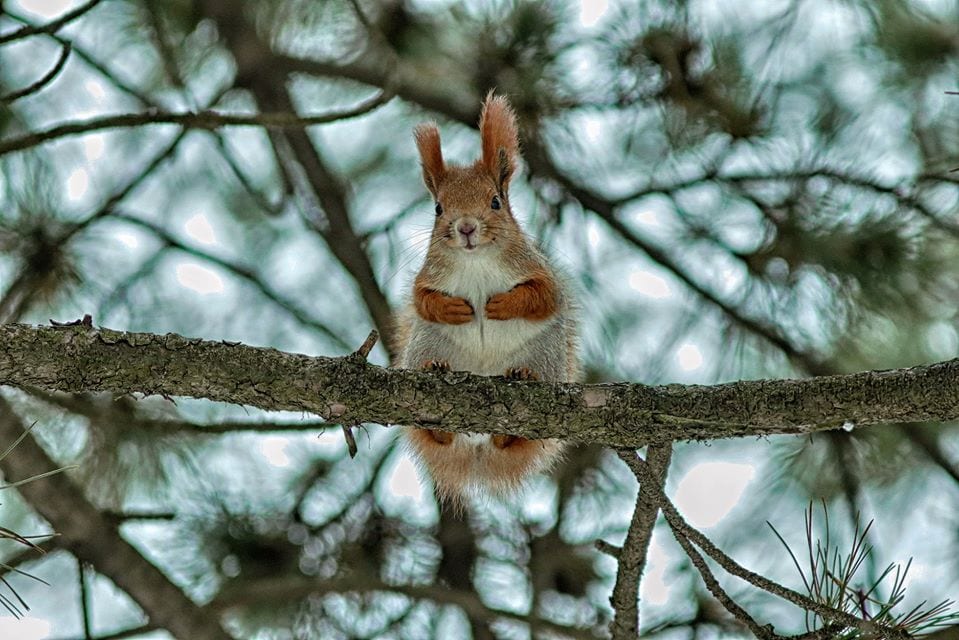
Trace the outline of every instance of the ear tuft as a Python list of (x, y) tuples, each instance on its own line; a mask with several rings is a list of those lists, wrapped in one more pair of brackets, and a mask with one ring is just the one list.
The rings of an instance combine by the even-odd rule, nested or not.
[(482, 143), (482, 156), (480, 161), (496, 181), (501, 191), (505, 191), (517, 165), (519, 155), (517, 126), (515, 114), (504, 96), (495, 96), (491, 90), (484, 101), (479, 125)]
[(446, 171), (441, 149), (440, 133), (434, 122), (419, 124), (414, 130), (414, 137), (421, 161), (424, 183), (431, 193), (436, 197), (439, 185), (445, 175)]

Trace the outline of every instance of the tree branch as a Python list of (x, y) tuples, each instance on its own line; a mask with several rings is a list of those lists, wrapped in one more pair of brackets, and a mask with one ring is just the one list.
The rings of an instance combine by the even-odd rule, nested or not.
[(58, 31), (71, 22), (79, 18), (88, 12), (103, 0), (89, 0), (88, 2), (52, 21), (48, 23), (40, 25), (29, 25), (5, 34), (0, 34), (0, 45), (39, 34), (54, 35)]
[(0, 96), (0, 103), (8, 105), (15, 101), (41, 90), (57, 76), (66, 64), (71, 52), (71, 45), (62, 43), (60, 56), (52, 68), (39, 79), (25, 87), (2, 96)]
[(232, 420), (205, 423), (169, 418), (154, 418), (138, 409), (133, 403), (120, 403), (111, 398), (104, 402), (103, 396), (88, 396), (80, 394), (69, 394), (51, 393), (38, 389), (25, 389), (30, 395), (45, 403), (84, 417), (92, 421), (102, 420), (106, 421), (121, 419), (136, 428), (148, 431), (153, 431), (162, 436), (177, 434), (200, 437), (234, 433), (260, 433), (320, 431), (337, 426), (335, 424), (319, 420), (263, 421), (244, 420), (240, 421)]
[(444, 428), (456, 432), (508, 433), (531, 438), (556, 437), (617, 447), (636, 447), (678, 440), (807, 433), (853, 424), (859, 426), (888, 422), (941, 421), (959, 419), (959, 359), (910, 368), (807, 379), (746, 381), (710, 386), (653, 386), (625, 383), (590, 385), (535, 382), (519, 383), (461, 372), (441, 374), (385, 369), (368, 363), (359, 354), (339, 358), (311, 357), (236, 344), (184, 338), (174, 334), (159, 335), (77, 327), (35, 327), (13, 324), (0, 327), (0, 384), (66, 391), (102, 391), (194, 397), (273, 410), (307, 411), (328, 419)]
[(37, 146), (58, 138), (108, 129), (125, 128), (159, 124), (174, 124), (189, 128), (212, 129), (227, 126), (260, 126), (270, 128), (297, 128), (328, 123), (362, 115), (388, 102), (392, 97), (391, 93), (384, 90), (352, 107), (324, 114), (302, 115), (290, 113), (231, 114), (206, 110), (202, 111), (169, 113), (165, 112), (154, 112), (119, 114), (63, 123), (41, 131), (28, 133), (0, 141), (0, 155)]
[[(648, 550), (659, 511), (658, 503), (654, 489), (643, 482), (640, 487), (630, 526), (622, 547), (616, 555), (619, 567), (610, 601), (616, 614), (610, 626), (612, 638), (624, 640), (637, 638), (639, 628), (639, 588), (646, 562)], [(661, 489), (665, 481), (672, 453), (672, 446), (668, 443), (650, 446), (647, 453), (647, 462), (654, 471), (655, 480)], [(636, 455), (631, 450), (627, 455)]]
[(97, 60), (85, 49), (73, 41), (58, 34), (44, 31), (40, 25), (36, 25), (22, 15), (5, 7), (5, 16), (35, 30), (63, 46), (70, 46), (76, 57), (96, 72), (111, 85), (119, 91), (135, 99), (144, 105), (160, 108), (160, 104), (152, 100), (146, 93), (124, 81), (102, 63)]
[(260, 278), (252, 267), (234, 262), (186, 244), (179, 240), (164, 228), (154, 223), (120, 211), (115, 210), (104, 216), (131, 224), (149, 232), (166, 245), (181, 252), (214, 265), (249, 284), (268, 300), (279, 307), (301, 324), (317, 332), (330, 340), (334, 346), (348, 351), (349, 346), (340, 336), (327, 325), (312, 317), (310, 313), (301, 307), (293, 300), (285, 297)]
[[(641, 483), (648, 484), (655, 493), (664, 517), (678, 540), (682, 538), (698, 547), (708, 556), (729, 573), (756, 587), (781, 598), (805, 610), (819, 614), (827, 626), (837, 624), (856, 629), (890, 640), (908, 640), (908, 635), (904, 630), (894, 629), (887, 626), (857, 617), (818, 601), (775, 582), (742, 566), (720, 549), (707, 537), (688, 523), (682, 516), (663, 490), (655, 482), (655, 476), (652, 468), (636, 455), (622, 457)], [(687, 545), (683, 544), (683, 548), (688, 549)]]
[(771, 640), (779, 637), (773, 631), (771, 627), (765, 627), (761, 625), (743, 608), (731, 598), (722, 587), (703, 557), (686, 537), (681, 535), (675, 535), (676, 539), (679, 544), (701, 576), (708, 590), (713, 596), (735, 619), (743, 624), (758, 638), (765, 640)]
[(250, 579), (225, 587), (209, 605), (212, 610), (227, 612), (233, 609), (270, 603), (287, 603), (313, 595), (332, 593), (340, 594), (352, 592), (367, 593), (398, 593), (417, 600), (426, 600), (458, 606), (472, 619), (487, 623), (502, 619), (540, 625), (543, 630), (562, 638), (593, 639), (598, 636), (589, 630), (567, 627), (539, 617), (490, 608), (475, 593), (461, 589), (455, 589), (440, 585), (396, 585), (383, 583), (376, 577), (360, 573), (326, 580), (299, 576), (274, 578)]
[[(270, 137), (281, 172), (287, 175), (295, 190), (305, 194), (304, 201), (315, 203), (304, 216), (307, 222), (325, 241), (331, 253), (353, 279), (376, 327), (383, 339), (382, 344), (391, 360), (395, 357), (394, 321), (391, 308), (375, 276), (374, 270), (361, 239), (354, 229), (350, 207), (348, 186), (329, 165), (316, 141), (303, 130), (293, 130), (282, 134), (276, 131)], [(288, 86), (289, 74), (269, 61), (273, 55), (269, 45), (262, 40), (237, 3), (203, 3), (208, 14), (215, 19), (238, 64), (237, 84), (249, 90), (261, 110), (296, 113), (297, 108)], [(395, 82), (386, 77), (382, 90), (391, 94), (395, 91)]]
[[(699, 282), (687, 268), (665, 250), (642, 237), (621, 220), (617, 214), (619, 204), (602, 196), (589, 188), (578, 184), (559, 170), (537, 140), (533, 138), (526, 146), (526, 156), (533, 171), (556, 182), (583, 207), (597, 215), (619, 236), (645, 254), (649, 259), (665, 268), (701, 298), (719, 309), (729, 318), (747, 331), (763, 338), (805, 369), (821, 374), (825, 364), (811, 354), (798, 351), (780, 328), (762, 318), (752, 316), (745, 310), (724, 299)], [(650, 193), (659, 190), (651, 188)]]

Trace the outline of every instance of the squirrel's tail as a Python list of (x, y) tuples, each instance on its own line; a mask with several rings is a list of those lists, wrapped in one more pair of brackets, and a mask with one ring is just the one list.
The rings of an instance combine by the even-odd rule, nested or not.
[(557, 440), (532, 440), (510, 436), (491, 436), (487, 434), (455, 434), (425, 429), (405, 428), (405, 439), (414, 458), (433, 479), (437, 494), (443, 501), (460, 505), (469, 497), (497, 496), (503, 497), (519, 490), (531, 475), (550, 469), (562, 456), (564, 444)]

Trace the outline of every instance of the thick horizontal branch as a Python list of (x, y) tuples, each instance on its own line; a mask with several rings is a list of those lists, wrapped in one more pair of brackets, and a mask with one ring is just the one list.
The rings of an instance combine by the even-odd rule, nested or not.
[(625, 383), (590, 385), (507, 381), (460, 372), (440, 374), (388, 369), (369, 364), (359, 355), (336, 358), (306, 356), (232, 343), (188, 339), (174, 334), (129, 333), (85, 327), (36, 327), (12, 324), (0, 326), (0, 384), (74, 392), (105, 392), (194, 397), (273, 410), (303, 411), (350, 424), (368, 423), (443, 426), (445, 430), (508, 433), (534, 438), (555, 437), (622, 447), (639, 447), (652, 442), (799, 433), (888, 422), (948, 421), (959, 418), (959, 359), (911, 368), (794, 380), (745, 381), (712, 386), (682, 385), (653, 386)]

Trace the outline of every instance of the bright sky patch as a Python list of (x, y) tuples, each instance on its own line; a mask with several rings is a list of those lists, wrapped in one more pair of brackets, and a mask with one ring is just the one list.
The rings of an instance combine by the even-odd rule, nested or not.
[(723, 462), (705, 462), (692, 467), (679, 482), (675, 494), (675, 502), (693, 526), (699, 528), (707, 528), (715, 526), (738, 504), (746, 487), (756, 474), (754, 465)]

